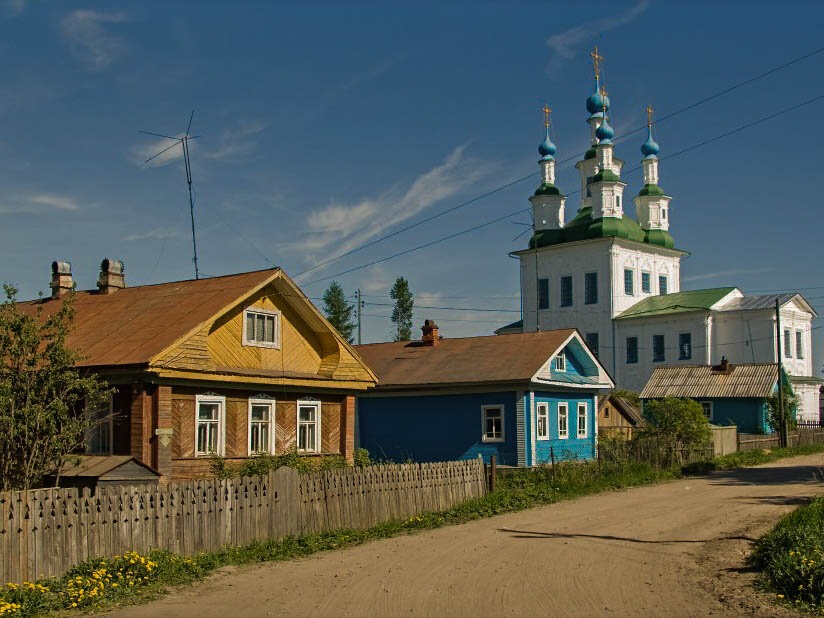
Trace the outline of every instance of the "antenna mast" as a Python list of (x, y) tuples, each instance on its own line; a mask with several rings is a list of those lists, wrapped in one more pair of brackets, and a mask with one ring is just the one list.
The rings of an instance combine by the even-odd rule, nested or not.
[(176, 141), (172, 145), (160, 151), (147, 159), (144, 163), (148, 163), (152, 160), (179, 144), (182, 148), (189, 198), (193, 251), (193, 261), (195, 272), (195, 278), (199, 280), (199, 272), (196, 239), (196, 231), (194, 213), (194, 204), (192, 184), (192, 176), (189, 151), (189, 140), (196, 139), (201, 136), (189, 136), (195, 110), (193, 108), (185, 134), (181, 137), (174, 137), (166, 135), (144, 131), (139, 131), (139, 133), (170, 139)]

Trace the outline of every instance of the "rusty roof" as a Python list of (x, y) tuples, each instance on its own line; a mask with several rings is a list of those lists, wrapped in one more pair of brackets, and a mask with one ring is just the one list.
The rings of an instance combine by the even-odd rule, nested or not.
[(669, 366), (656, 368), (640, 395), (644, 399), (668, 397), (689, 397), (693, 398), (706, 397), (710, 398), (741, 397), (766, 398), (772, 395), (778, 376), (777, 363), (753, 363), (745, 364), (731, 365), (732, 369), (728, 374), (714, 371), (712, 366), (705, 365), (695, 366)]
[(156, 476), (160, 476), (160, 473), (133, 456), (125, 455), (83, 455), (77, 457), (78, 461), (75, 465), (67, 467), (67, 469), (60, 474), (64, 477), (99, 477), (110, 472), (131, 461), (145, 468)]
[(437, 346), (424, 345), (421, 341), (395, 342), (355, 346), (359, 354), (378, 376), (378, 389), (387, 387), (508, 382), (528, 381), (543, 365), (576, 331), (572, 329), (473, 337), (440, 339)]
[[(66, 344), (79, 350), (84, 357), (78, 365), (88, 366), (142, 365), (206, 320), (268, 281), (280, 269), (267, 269), (258, 271), (196, 280), (188, 280), (151, 285), (128, 287), (111, 294), (103, 294), (96, 291), (79, 291), (75, 293), (76, 318)], [(17, 304), (24, 313), (32, 315), (41, 307), (45, 316), (59, 311), (63, 299), (49, 299), (21, 302)]]

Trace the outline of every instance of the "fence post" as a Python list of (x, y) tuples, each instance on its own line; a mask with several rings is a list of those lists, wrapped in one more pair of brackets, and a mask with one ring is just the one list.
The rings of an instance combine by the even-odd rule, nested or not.
[(490, 458), (490, 482), (489, 480), (490, 491), (493, 492), (496, 490), (497, 471), (496, 455), (491, 455)]

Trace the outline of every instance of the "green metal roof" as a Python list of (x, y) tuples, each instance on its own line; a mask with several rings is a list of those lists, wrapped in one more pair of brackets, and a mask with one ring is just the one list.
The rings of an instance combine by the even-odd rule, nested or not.
[(735, 287), (722, 287), (660, 295), (647, 297), (619, 314), (615, 319), (620, 319), (636, 317), (643, 317), (695, 311), (706, 311), (728, 294), (736, 289)]

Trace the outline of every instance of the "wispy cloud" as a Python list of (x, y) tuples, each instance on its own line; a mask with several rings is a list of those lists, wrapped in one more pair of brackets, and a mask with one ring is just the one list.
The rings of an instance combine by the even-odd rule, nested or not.
[(651, 4), (651, 0), (639, 0), (635, 6), (628, 11), (611, 16), (588, 21), (584, 24), (576, 26), (557, 34), (552, 35), (546, 40), (546, 44), (552, 51), (547, 69), (548, 73), (553, 73), (561, 67), (564, 61), (572, 60), (576, 54), (576, 47), (583, 42), (590, 42), (600, 34), (633, 21), (646, 11)]
[(736, 269), (720, 271), (685, 277), (681, 278), (683, 282), (699, 281), (713, 279), (726, 276), (731, 276), (755, 274), (759, 274), (768, 272), (772, 272), (776, 269), (767, 267), (766, 268), (750, 269)]
[[(165, 138), (160, 138), (156, 140), (150, 140), (143, 143), (134, 145), (129, 152), (129, 158), (135, 165), (142, 166), (146, 165), (150, 167), (161, 167), (182, 159), (183, 153), (181, 144)], [(194, 151), (197, 147), (197, 140), (189, 141), (189, 148), (190, 152)], [(173, 137), (183, 137), (184, 133), (179, 133)], [(147, 163), (146, 162), (149, 157), (153, 159)]]
[(72, 11), (61, 21), (60, 28), (62, 36), (69, 46), (70, 51), (91, 70), (102, 70), (109, 66), (114, 60), (128, 49), (126, 41), (110, 32), (106, 26), (129, 21), (123, 14), (106, 13), (90, 10), (81, 10)]
[(254, 152), (256, 145), (254, 137), (263, 132), (266, 127), (264, 123), (257, 121), (242, 124), (232, 129), (227, 129), (222, 132), (219, 139), (217, 149), (204, 153), (206, 158), (219, 161), (235, 161), (243, 159)]
[(175, 237), (178, 235), (178, 231), (168, 228), (157, 228), (147, 232), (138, 234), (132, 234), (123, 238), (124, 241), (133, 241), (155, 239), (160, 240)]
[(467, 161), (465, 154), (466, 145), (454, 149), (440, 164), (418, 176), (408, 188), (394, 187), (375, 197), (365, 199), (354, 204), (337, 202), (309, 214), (306, 223), (312, 234), (290, 249), (306, 251), (307, 262), (319, 257), (311, 253), (323, 250), (328, 251), (334, 247), (334, 254), (346, 252), (378, 236), (388, 229), (415, 216), (427, 208), (473, 184), (486, 172), (486, 166), (478, 161)]
[(0, 5), (5, 13), (10, 17), (16, 17), (23, 13), (28, 3), (28, 0), (4, 0)]
[(72, 211), (77, 210), (79, 206), (74, 199), (64, 196), (51, 193), (38, 193), (17, 198), (6, 204), (0, 204), (0, 213), (39, 213), (57, 210), (62, 211)]

